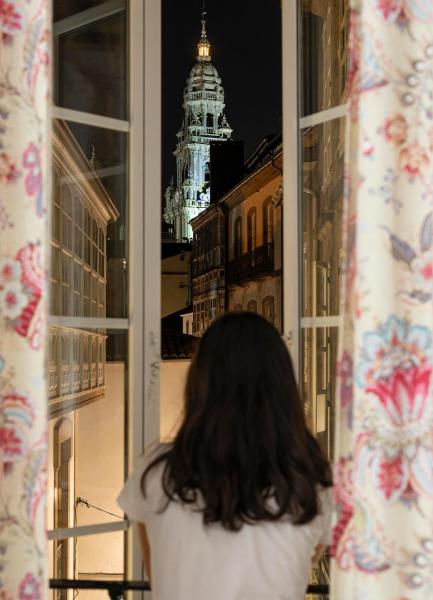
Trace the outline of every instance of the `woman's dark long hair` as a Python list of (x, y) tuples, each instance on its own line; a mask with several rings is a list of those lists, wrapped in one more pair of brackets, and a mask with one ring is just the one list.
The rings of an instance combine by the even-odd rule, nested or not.
[(309, 523), (319, 513), (318, 488), (332, 486), (330, 466), (306, 425), (289, 353), (277, 330), (263, 318), (253, 313), (230, 313), (217, 320), (204, 334), (190, 369), (186, 387), (185, 408), (182, 423), (173, 443), (157, 456), (145, 471), (142, 481), (144, 494), (146, 476), (157, 464), (164, 463), (162, 482), (168, 500), (201, 506), (205, 524), (220, 523), (227, 530), (238, 531), (244, 523), (253, 523), (263, 520), (275, 521), (289, 514), (295, 524)]

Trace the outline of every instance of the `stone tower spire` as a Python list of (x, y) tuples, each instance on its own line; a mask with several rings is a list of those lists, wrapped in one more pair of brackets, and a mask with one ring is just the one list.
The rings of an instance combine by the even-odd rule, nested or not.
[(201, 38), (198, 44), (198, 60), (205, 61), (211, 61), (210, 48), (210, 44), (207, 38), (206, 26), (207, 16), (206, 4), (205, 0), (203, 0), (202, 7), (202, 11), (201, 15), (202, 17), (201, 22), (202, 26), (201, 33)]
[(226, 141), (232, 137), (232, 130), (224, 114), (225, 104), (224, 92), (220, 76), (211, 62), (211, 45), (207, 36), (207, 13), (205, 1), (201, 13), (201, 34), (196, 62), (191, 71), (184, 90), (183, 101), (184, 116), (182, 124), (177, 134), (177, 145), (174, 154), (176, 158), (177, 170), (176, 184), (168, 187), (165, 193), (165, 208), (164, 219), (173, 226), (176, 240), (180, 242), (192, 239), (192, 230), (189, 222), (208, 206), (211, 198), (210, 177), (210, 144), (214, 141)]

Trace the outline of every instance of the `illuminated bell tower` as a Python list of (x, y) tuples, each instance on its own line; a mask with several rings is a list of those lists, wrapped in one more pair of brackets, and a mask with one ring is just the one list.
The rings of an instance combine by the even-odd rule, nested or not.
[(184, 118), (180, 129), (177, 134), (177, 145), (174, 154), (176, 158), (177, 169), (176, 184), (172, 183), (165, 192), (165, 207), (164, 218), (174, 229), (176, 241), (180, 242), (192, 239), (192, 229), (189, 222), (209, 205), (211, 196), (210, 181), (210, 143), (214, 141), (225, 141), (231, 138), (232, 132), (224, 113), (224, 91), (218, 72), (211, 62), (211, 45), (207, 38), (206, 23), (206, 10), (203, 4), (201, 37), (198, 46), (198, 56), (187, 80), (183, 97)]

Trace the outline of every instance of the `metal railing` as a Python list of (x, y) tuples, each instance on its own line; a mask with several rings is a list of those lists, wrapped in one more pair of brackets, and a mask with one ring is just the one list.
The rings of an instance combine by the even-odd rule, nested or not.
[(274, 269), (274, 245), (273, 242), (260, 246), (249, 252), (230, 261), (228, 265), (227, 279), (228, 285), (240, 283), (257, 278), (257, 277), (271, 273)]
[[(50, 579), (49, 584), (50, 589), (57, 590), (106, 590), (111, 600), (122, 600), (125, 591), (150, 591), (151, 589), (148, 582), (136, 581), (110, 581), (58, 579)], [(309, 585), (305, 594), (320, 596), (329, 594), (329, 585)]]

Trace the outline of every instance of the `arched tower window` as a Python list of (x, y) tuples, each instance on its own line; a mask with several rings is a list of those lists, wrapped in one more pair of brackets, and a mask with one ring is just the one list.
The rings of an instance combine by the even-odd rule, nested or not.
[(273, 213), (272, 200), (269, 196), (265, 201), (263, 205), (263, 245), (271, 244), (273, 241)]
[(214, 126), (214, 117), (212, 113), (207, 113), (206, 120), (206, 126), (209, 128), (213, 128)]
[(242, 256), (242, 218), (240, 216), (236, 218), (234, 226), (234, 255), (236, 259)]
[(209, 162), (206, 162), (204, 168), (204, 176), (205, 182), (210, 183), (210, 167)]
[(256, 247), (256, 207), (249, 210), (247, 218), (248, 236), (248, 252), (254, 251)]

